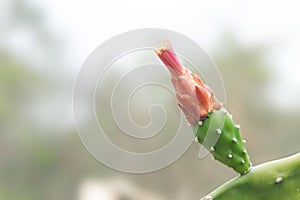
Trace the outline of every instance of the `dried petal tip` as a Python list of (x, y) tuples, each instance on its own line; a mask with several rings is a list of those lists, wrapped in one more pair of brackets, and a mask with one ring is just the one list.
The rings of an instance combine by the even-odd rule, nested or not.
[(170, 44), (168, 40), (164, 40), (162, 44), (158, 47), (154, 49), (157, 54), (161, 54), (162, 52), (162, 51), (166, 50), (171, 49), (171, 48)]
[(183, 69), (183, 68), (172, 47), (169, 41), (167, 40), (165, 40), (160, 47), (155, 49), (156, 54), (158, 55), (161, 60), (167, 67), (173, 76), (173, 73), (177, 74), (181, 74)]
[(176, 96), (178, 100), (178, 104), (184, 113), (188, 121), (191, 125), (195, 125), (201, 118), (205, 118), (209, 112), (220, 109), (221, 105), (216, 98), (213, 92), (196, 74), (192, 73), (189, 69), (184, 67), (181, 63), (168, 40), (165, 40), (160, 48), (154, 50), (158, 56), (168, 69), (172, 76), (171, 80), (176, 92)]

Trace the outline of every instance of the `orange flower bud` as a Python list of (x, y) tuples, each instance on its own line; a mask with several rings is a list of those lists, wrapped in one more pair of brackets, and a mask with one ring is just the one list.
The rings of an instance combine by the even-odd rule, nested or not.
[(199, 120), (205, 119), (208, 113), (221, 108), (221, 105), (216, 98), (213, 92), (199, 77), (183, 66), (173, 50), (169, 42), (165, 41), (161, 47), (155, 50), (157, 54), (161, 60), (169, 70), (172, 76), (171, 80), (176, 92), (176, 96), (178, 100), (178, 104), (184, 113), (188, 121), (191, 125), (195, 125)]

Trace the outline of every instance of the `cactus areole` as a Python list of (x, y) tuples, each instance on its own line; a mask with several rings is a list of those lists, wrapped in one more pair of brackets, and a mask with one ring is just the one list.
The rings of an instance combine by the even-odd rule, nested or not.
[(189, 69), (182, 65), (179, 59), (168, 41), (165, 41), (160, 48), (154, 49), (157, 55), (167, 68), (172, 76), (171, 81), (174, 87), (179, 106), (185, 115), (188, 122), (193, 127), (193, 131), (195, 135), (195, 140), (204, 146), (207, 150), (211, 152), (215, 159), (232, 168), (237, 172), (241, 174), (247, 173), (251, 167), (249, 157), (245, 148), (245, 143), (240, 134), (239, 126), (234, 123), (230, 115), (225, 108), (223, 108), (215, 96), (211, 88), (204, 83), (196, 74), (192, 73)]

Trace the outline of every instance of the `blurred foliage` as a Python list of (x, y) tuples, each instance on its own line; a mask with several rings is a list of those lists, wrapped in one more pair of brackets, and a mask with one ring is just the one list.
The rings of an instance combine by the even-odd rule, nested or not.
[(300, 113), (296, 111), (286, 111), (278, 109), (268, 102), (273, 100), (269, 99), (265, 94), (269, 80), (274, 76), (271, 65), (267, 62), (268, 50), (268, 46), (259, 45), (253, 46), (246, 46), (237, 41), (232, 33), (226, 33), (217, 51), (214, 56), (214, 60), (220, 69), (224, 80), (227, 96), (227, 106), (232, 113), (237, 115), (235, 117), (242, 126), (242, 133), (248, 137), (249, 141), (248, 145), (251, 149), (253, 155), (252, 159), (254, 163), (262, 162), (271, 159), (278, 158), (298, 152), (299, 150), (297, 143), (299, 137), (297, 133), (298, 125), (297, 120), (300, 116)]
[[(197, 199), (235, 175), (231, 170), (224, 167), (209, 158), (199, 161), (197, 157), (200, 146), (195, 144), (175, 163), (169, 167), (153, 173), (138, 175), (122, 174), (105, 167), (91, 157), (80, 142), (73, 127), (67, 125), (62, 129), (56, 130), (57, 124), (61, 117), (61, 113), (57, 113), (47, 122), (49, 126), (41, 126), (31, 114), (30, 109), (35, 108), (35, 98), (47, 99), (58, 94), (70, 94), (66, 90), (73, 81), (66, 75), (65, 81), (56, 81), (54, 71), (52, 80), (48, 75), (36, 71), (34, 65), (8, 49), (1, 47), (0, 52), (0, 199), (10, 200), (43, 199), (76, 199), (77, 190), (82, 180), (91, 177), (102, 179), (116, 176), (126, 178), (143, 187), (161, 194), (169, 199)], [(236, 114), (235, 119), (242, 124), (242, 133), (248, 140), (248, 148), (254, 164), (287, 155), (299, 151), (299, 113), (283, 113), (269, 105), (263, 94), (265, 85), (272, 73), (264, 58), (267, 50), (261, 46), (245, 47), (235, 40), (234, 35), (225, 35), (218, 47), (222, 47), (212, 55), (223, 76), (227, 94), (227, 106), (232, 113)], [(39, 12), (32, 10), (26, 2), (20, 0), (15, 2), (10, 20), (27, 26), (39, 33), (46, 33)], [(43, 53), (50, 55), (53, 51), (53, 45)], [(44, 107), (50, 107), (52, 102), (45, 101)], [(38, 116), (43, 117), (43, 112)]]

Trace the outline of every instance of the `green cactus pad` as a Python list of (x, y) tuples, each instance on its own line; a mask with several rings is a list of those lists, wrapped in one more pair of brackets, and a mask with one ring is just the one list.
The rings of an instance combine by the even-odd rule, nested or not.
[(300, 200), (300, 154), (299, 154), (275, 161), (272, 161), (255, 167), (248, 173), (246, 175), (240, 176), (230, 181), (203, 198), (201, 200)]
[(240, 133), (239, 126), (235, 125), (229, 113), (223, 108), (220, 110), (216, 110), (208, 114), (206, 119), (204, 121), (200, 121), (199, 124), (193, 127), (194, 132), (197, 139), (207, 150), (211, 152), (214, 158), (229, 167), (233, 168), (237, 172), (241, 174), (247, 173), (251, 167), (251, 163), (249, 157), (245, 148), (245, 141), (241, 137)]

